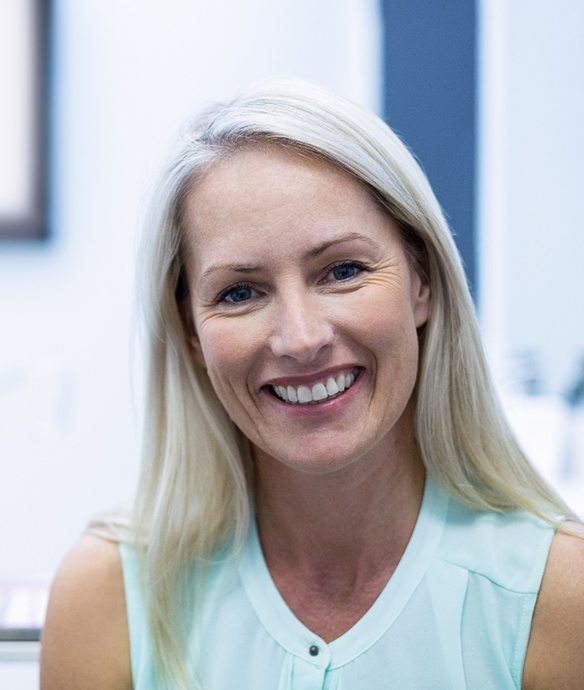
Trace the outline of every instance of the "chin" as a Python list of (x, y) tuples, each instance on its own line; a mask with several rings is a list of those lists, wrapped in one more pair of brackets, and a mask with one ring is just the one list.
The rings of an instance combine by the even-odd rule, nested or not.
[(276, 463), (301, 474), (315, 476), (329, 475), (343, 470), (355, 463), (363, 453), (355, 449), (351, 450), (346, 447), (340, 448), (333, 448), (329, 445), (325, 448), (311, 448), (301, 443), (302, 447), (301, 452), (280, 451), (276, 449), (254, 449), (254, 455), (257, 461), (271, 464)]

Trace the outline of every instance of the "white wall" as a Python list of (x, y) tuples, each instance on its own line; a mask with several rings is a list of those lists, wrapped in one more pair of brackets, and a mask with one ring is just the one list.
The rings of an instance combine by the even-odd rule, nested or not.
[(579, 0), (482, 0), (482, 77), (481, 216), (481, 314), (500, 379), (522, 375), (512, 370), (520, 353), (533, 352), (539, 366), (543, 394), (563, 394), (576, 372), (579, 357), (584, 355), (584, 219), (584, 131), (584, 95), (582, 84), (584, 69), (584, 4)]
[[(584, 165), (584, 94), (581, 83), (584, 72), (584, 3), (575, 0), (481, 0), (481, 70), (479, 223), (481, 320), (491, 362), (515, 431), (529, 456), (578, 513), (584, 516), (584, 405), (571, 409), (566, 400), (567, 389), (574, 383), (579, 361), (584, 355)], [(526, 395), (526, 378), (539, 379)]]
[(538, 355), (543, 387), (548, 392), (563, 392), (577, 371), (578, 359), (584, 355), (584, 6), (581, 0), (562, 0), (546, 1), (515, 0), (509, 4), (509, 75), (508, 79), (509, 129), (509, 214), (508, 255), (509, 288), (507, 317), (510, 347), (514, 353), (532, 349)]
[(191, 0), (55, 0), (55, 59), (53, 85), (52, 239), (47, 243), (0, 247), (0, 577), (47, 577), (93, 513), (130, 497), (138, 466), (137, 436), (130, 390), (134, 255), (140, 215), (153, 176), (168, 141), (179, 123), (207, 100), (227, 97), (252, 80), (280, 73), (314, 80), (374, 109), (378, 107), (380, 76), (377, 4), (376, 0), (305, 0), (204, 2)]

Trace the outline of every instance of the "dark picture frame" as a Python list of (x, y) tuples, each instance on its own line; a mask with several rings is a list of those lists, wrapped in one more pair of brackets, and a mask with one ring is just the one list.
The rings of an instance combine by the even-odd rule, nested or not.
[[(0, 23), (16, 33), (14, 43), (3, 41), (4, 45), (0, 47), (0, 58), (7, 72), (5, 82), (13, 85), (15, 89), (0, 94), (0, 128), (4, 127), (6, 131), (0, 133), (0, 142), (9, 143), (13, 140), (13, 146), (2, 146), (0, 165), (0, 198), (0, 240), (40, 240), (48, 237), (48, 195), (49, 101), (49, 56), (50, 0), (13, 0), (5, 4), (0, 4)], [(10, 204), (10, 194), (15, 190), (16, 201)], [(11, 134), (16, 128), (19, 134), (12, 139)], [(23, 44), (27, 53), (25, 60), (22, 51)], [(10, 177), (14, 169), (14, 177)]]

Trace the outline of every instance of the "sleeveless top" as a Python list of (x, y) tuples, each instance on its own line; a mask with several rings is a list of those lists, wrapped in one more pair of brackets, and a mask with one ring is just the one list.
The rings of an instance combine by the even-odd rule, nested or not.
[[(447, 495), (428, 476), (419, 515), (411, 539), (394, 574), (366, 614), (348, 631), (328, 645), (298, 620), (281, 597), (266, 566), (255, 526), (251, 528), (246, 546), (238, 560), (228, 559), (213, 565), (205, 581), (189, 642), (191, 661), (203, 690), (446, 690), (519, 690), (534, 607), (555, 529), (524, 512), (498, 513), (482, 512), (465, 507)], [(135, 554), (131, 547), (121, 544), (121, 552), (128, 617), (134, 690), (156, 690), (157, 686), (138, 583)]]

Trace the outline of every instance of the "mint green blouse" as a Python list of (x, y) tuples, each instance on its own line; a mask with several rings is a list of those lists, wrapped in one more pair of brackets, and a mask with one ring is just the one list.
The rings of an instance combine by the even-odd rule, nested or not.
[[(330, 644), (323, 641), (296, 618), (276, 589), (265, 563), (256, 530), (252, 528), (242, 557), (214, 565), (208, 576), (189, 640), (192, 664), (205, 690), (508, 690), (520, 688), (523, 667), (532, 616), (554, 530), (532, 516), (521, 512), (502, 514), (480, 512), (460, 505), (428, 478), (418, 520), (406, 551), (389, 582), (367, 613), (352, 628)], [(137, 577), (135, 554), (129, 546), (121, 545), (131, 650), (134, 690), (153, 690), (157, 688)]]

